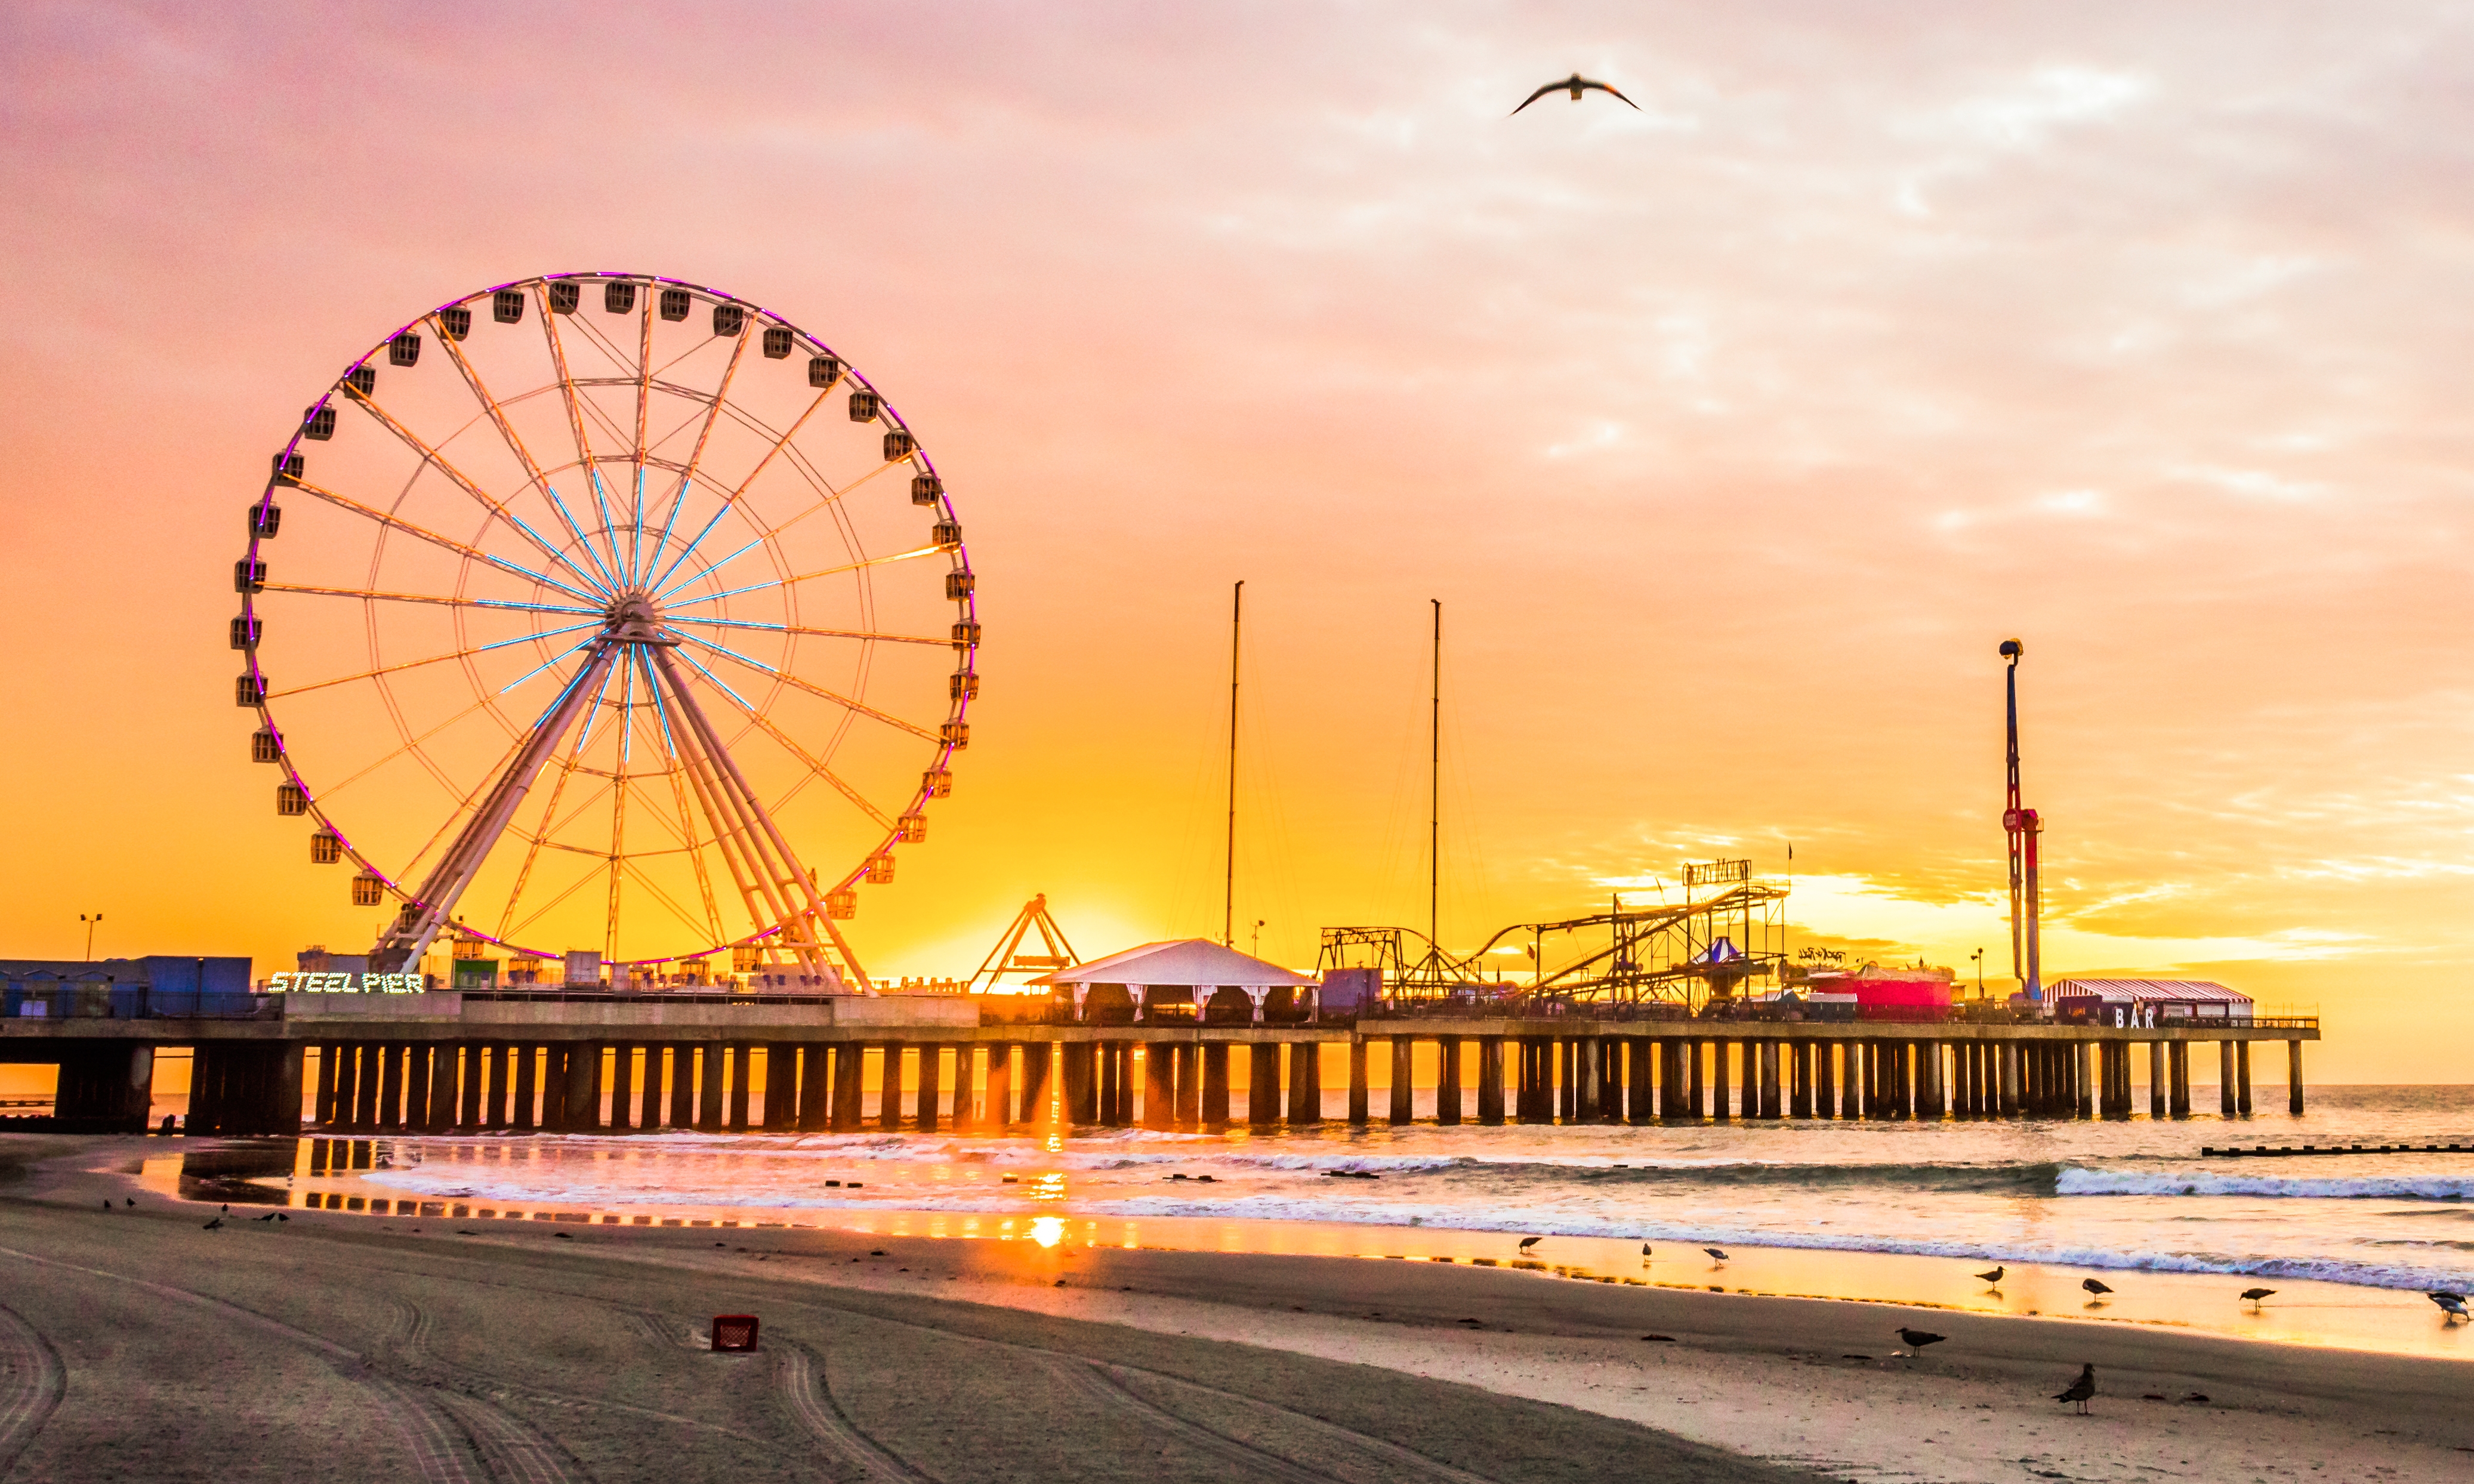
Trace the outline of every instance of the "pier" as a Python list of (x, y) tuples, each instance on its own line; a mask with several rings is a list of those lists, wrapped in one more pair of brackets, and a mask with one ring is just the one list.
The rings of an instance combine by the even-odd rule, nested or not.
[[(59, 1064), (58, 1126), (132, 1131), (146, 1125), (157, 1051), (186, 1046), (194, 1056), (187, 1133), (276, 1134), (311, 1127), (347, 1131), (852, 1131), (863, 1128), (996, 1131), (1048, 1124), (1196, 1130), (1432, 1122), (1442, 1125), (2134, 1117), (2134, 1057), (2147, 1058), (2147, 1116), (2190, 1117), (2192, 1048), (2216, 1048), (2221, 1115), (2250, 1114), (2252, 1046), (2285, 1045), (2290, 1113), (2303, 1112), (2302, 1045), (2319, 1038), (2316, 1018), (2214, 1019), (2141, 1027), (1943, 1021), (1823, 1023), (1419, 1016), (1346, 1021), (1095, 1023), (997, 1019), (1031, 1008), (961, 996), (836, 996), (478, 991), (265, 996), (251, 1013), (0, 1021), (0, 1061)], [(1414, 1074), (1428, 1057), (1436, 1066), (1431, 1114), (1419, 1115)], [(1243, 1062), (1244, 1114), (1234, 1119), (1232, 1062)], [(1330, 1119), (1326, 1095), (1346, 1089), (1345, 1112)]]

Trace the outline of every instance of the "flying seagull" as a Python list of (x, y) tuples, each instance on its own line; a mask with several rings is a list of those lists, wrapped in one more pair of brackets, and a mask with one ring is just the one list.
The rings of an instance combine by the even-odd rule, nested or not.
[(1976, 1277), (1989, 1285), (1999, 1286), (2006, 1271), (2006, 1266), (1998, 1266), (1989, 1272), (1975, 1274)]
[(2264, 1299), (2274, 1294), (2277, 1290), (2262, 1287), (2254, 1287), (2242, 1291), (2241, 1298), (2256, 1306)]
[(1730, 1260), (1729, 1255), (1722, 1250), (1712, 1247), (1706, 1247), (1702, 1250), (1708, 1254), (1718, 1261), (1723, 1262)]
[(1911, 1354), (1919, 1352), (1925, 1346), (1945, 1341), (1946, 1336), (1903, 1326), (1897, 1332), (1899, 1338), (1909, 1348)]
[(2055, 1395), (2054, 1400), (2074, 1403), (2078, 1412), (2086, 1415), (2089, 1411), (2089, 1401), (2096, 1393), (2096, 1383), (2093, 1364), (2084, 1364), (2081, 1375), (2061, 1393)]
[(1568, 90), (1570, 101), (1577, 103), (1581, 100), (1585, 90), (1592, 89), (1604, 91), (1637, 109), (1638, 106), (1612, 85), (1601, 82), (1586, 79), (1576, 72), (1567, 79), (1541, 85), (1512, 112), (1516, 114), (1542, 97), (1559, 90)]
[(1523, 1238), (1518, 1245), (1519, 1251), (1523, 1253), (1527, 1252), (1543, 1239), (1536, 1234)]
[(2092, 1296), (2100, 1297), (2114, 1292), (2109, 1286), (2097, 1279), (2091, 1277), (2082, 1280), (2081, 1287)]

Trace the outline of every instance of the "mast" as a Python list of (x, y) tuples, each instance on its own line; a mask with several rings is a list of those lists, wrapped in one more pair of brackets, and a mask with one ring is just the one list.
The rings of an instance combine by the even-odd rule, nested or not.
[(2025, 646), (2016, 638), (2002, 643), (2000, 653), (2007, 660), (2007, 796), (2003, 821), (2009, 847), (2012, 941), (2014, 971), (2028, 1001), (2042, 1001), (2040, 937), (2041, 897), (2039, 876), (2039, 841), (2041, 818), (2037, 811), (2024, 807), (2022, 800), (2016, 676)]
[(1430, 948), (1436, 957), (1440, 973), (1441, 954), (1439, 933), (1440, 804), (1440, 691), (1441, 604), (1439, 599), (1429, 599), (1433, 606), (1433, 645), (1430, 728), (1430, 836), (1429, 937)]
[(1234, 584), (1232, 603), (1231, 668), (1231, 696), (1229, 724), (1226, 852), (1224, 904), (1224, 945), (1233, 949), (1233, 889), (1236, 843), (1238, 712), (1240, 642), (1242, 631), (1242, 592), (1245, 582), (1241, 579)]
[(2006, 790), (2004, 822), (2008, 847), (2010, 924), (2014, 978), (2025, 982), (2022, 946), (2024, 880), (2021, 833), (2018, 827), (2021, 805), (2021, 765), (2018, 731), (2017, 667), (2024, 648), (2015, 639), (2003, 644), (2001, 651), (2008, 661), (2005, 677), (2007, 743), (2006, 758)]

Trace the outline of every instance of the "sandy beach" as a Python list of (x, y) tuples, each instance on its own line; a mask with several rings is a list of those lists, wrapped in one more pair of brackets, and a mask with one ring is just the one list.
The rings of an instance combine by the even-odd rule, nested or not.
[[(2466, 1477), (2474, 1468), (2463, 1363), (2229, 1339), (2147, 1327), (1592, 1283), (1443, 1264), (754, 1229), (490, 1223), (234, 1209), (222, 1230), (200, 1229), (216, 1209), (141, 1190), (133, 1176), (148, 1141), (0, 1140), (0, 1258), (15, 1270), (0, 1300), (0, 1478), (371, 1477), (1037, 1479), (1058, 1478), (2100, 1480)], [(764, 1349), (754, 1357), (710, 1354), (702, 1325), (728, 1311), (764, 1319)], [(2091, 1361), (2101, 1387), (2093, 1417), (2074, 1417), (2049, 1398)], [(1902, 1322), (1950, 1336), (1913, 1361), (1891, 1356)]]

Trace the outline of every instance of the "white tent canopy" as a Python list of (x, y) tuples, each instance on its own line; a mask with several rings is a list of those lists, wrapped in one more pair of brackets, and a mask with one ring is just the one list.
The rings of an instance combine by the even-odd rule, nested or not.
[(1122, 985), (1133, 1000), (1140, 1019), (1148, 992), (1155, 987), (1190, 989), (1199, 1007), (1212, 990), (1225, 985), (1243, 990), (1252, 1004), (1254, 1020), (1261, 1020), (1265, 999), (1273, 987), (1315, 988), (1317, 980), (1206, 939), (1181, 939), (1145, 944), (1030, 981), (1033, 986), (1071, 988), (1078, 1017), (1081, 1015), (1089, 989), (1095, 985)]

